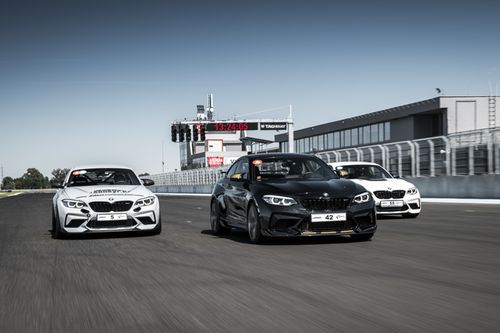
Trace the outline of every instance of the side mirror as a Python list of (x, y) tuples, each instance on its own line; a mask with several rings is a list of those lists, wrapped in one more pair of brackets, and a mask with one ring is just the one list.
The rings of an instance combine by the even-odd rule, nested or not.
[(349, 173), (348, 171), (344, 169), (339, 169), (341, 170), (336, 170), (336, 172), (340, 178), (347, 178), (349, 177)]
[(230, 178), (231, 181), (236, 181), (240, 182), (246, 180), (244, 177), (245, 174), (243, 173), (236, 173), (230, 176)]
[(392, 173), (390, 174), (394, 177), (392, 178), (399, 178), (401, 177), (397, 174), (399, 173)]
[(153, 180), (149, 179), (141, 179), (144, 186), (151, 186), (155, 184)]

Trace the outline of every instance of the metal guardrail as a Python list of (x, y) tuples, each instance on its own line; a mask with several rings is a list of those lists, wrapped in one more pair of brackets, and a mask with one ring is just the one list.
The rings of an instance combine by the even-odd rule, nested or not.
[(383, 144), (315, 153), (326, 162), (355, 161), (373, 162), (381, 165), (392, 173), (396, 173), (402, 177), (443, 176), (500, 174), (500, 128), (493, 128), (459, 133), (446, 136), (442, 136)]
[[(429, 177), (467, 175), (500, 174), (500, 128), (496, 128), (457, 133), (447, 136), (442, 136), (406, 141), (319, 152), (315, 154), (326, 162), (355, 161), (373, 162), (381, 165), (392, 173), (396, 173), (401, 177)], [(148, 178), (153, 179), (157, 185), (213, 185), (224, 175), (220, 172), (227, 167), (216, 167), (181, 171), (152, 175)]]

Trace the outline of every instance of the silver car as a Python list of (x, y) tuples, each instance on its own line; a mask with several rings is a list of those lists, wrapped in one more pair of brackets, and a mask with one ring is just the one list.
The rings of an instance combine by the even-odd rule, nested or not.
[(69, 234), (139, 231), (158, 235), (161, 231), (161, 217), (158, 197), (144, 186), (154, 185), (153, 181), (146, 179), (141, 180), (132, 170), (126, 167), (102, 165), (104, 166), (85, 166), (72, 168), (67, 175), (64, 182), (53, 198), (52, 211), (52, 229), (54, 238), (59, 238)]

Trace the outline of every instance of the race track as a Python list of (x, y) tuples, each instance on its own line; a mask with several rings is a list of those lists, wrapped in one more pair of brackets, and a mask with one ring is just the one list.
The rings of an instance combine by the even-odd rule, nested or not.
[(387, 218), (378, 220), (379, 229), (371, 242), (352, 242), (345, 238), (315, 238), (273, 241), (263, 245), (250, 245), (244, 232), (235, 232), (227, 237), (216, 237), (209, 232), (208, 215), (209, 197), (162, 197), (163, 234), (156, 236), (112, 235), (59, 240), (50, 238), (50, 194), (25, 194), (0, 200), (0, 332), (461, 332), (500, 332), (500, 205), (482, 205), (426, 204), (418, 219)]

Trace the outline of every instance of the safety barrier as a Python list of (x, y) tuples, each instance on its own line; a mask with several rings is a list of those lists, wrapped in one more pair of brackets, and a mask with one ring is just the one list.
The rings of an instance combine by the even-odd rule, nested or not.
[[(327, 162), (354, 161), (374, 162), (380, 164), (394, 174), (404, 177), (472, 176), (473, 175), (500, 174), (500, 128), (493, 128), (459, 133), (447, 136), (441, 136), (414, 140), (320, 152), (315, 155)], [(222, 171), (228, 167), (217, 167), (171, 172), (149, 176), (159, 186), (184, 186), (181, 188), (190, 188), (185, 186), (214, 185), (223, 175)]]
[(500, 174), (500, 128), (494, 128), (467, 132), (463, 132), (447, 136), (443, 136), (407, 141), (329, 151), (316, 153), (317, 156), (328, 162), (360, 161), (378, 163), (391, 172), (402, 177), (424, 177), (470, 175)]

